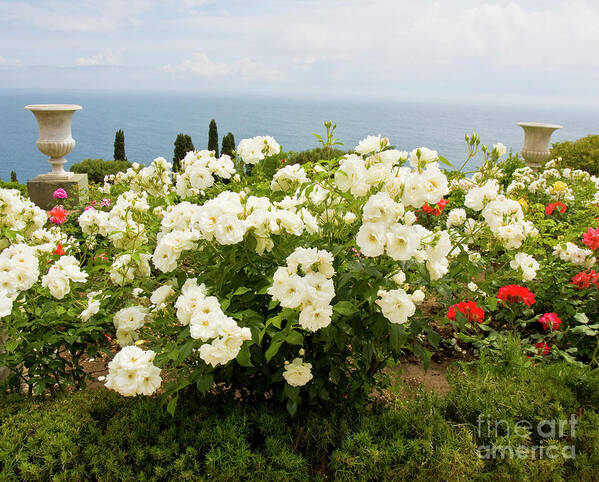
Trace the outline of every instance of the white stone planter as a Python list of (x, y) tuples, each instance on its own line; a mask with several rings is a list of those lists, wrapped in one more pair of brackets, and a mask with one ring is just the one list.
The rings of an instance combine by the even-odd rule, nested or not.
[(64, 170), (63, 165), (66, 161), (65, 156), (71, 152), (76, 144), (71, 133), (71, 121), (75, 112), (82, 109), (80, 105), (62, 104), (44, 104), (40, 105), (29, 105), (24, 108), (30, 110), (35, 116), (37, 120), (39, 129), (39, 137), (36, 143), (39, 150), (44, 154), (50, 157), (49, 161), (52, 166), (52, 171), (41, 176), (48, 179), (70, 179), (73, 174)]
[(532, 168), (538, 168), (549, 159), (550, 155), (549, 147), (549, 143), (552, 133), (563, 126), (558, 125), (528, 122), (520, 122), (516, 124), (523, 128), (525, 137), (523, 146), (521, 153), (528, 165)]

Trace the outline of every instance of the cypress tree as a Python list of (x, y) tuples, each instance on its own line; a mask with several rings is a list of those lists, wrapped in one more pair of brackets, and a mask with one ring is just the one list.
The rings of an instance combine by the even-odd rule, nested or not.
[(11, 182), (18, 183), (17, 175), (15, 171), (13, 169), (10, 174), (10, 178)]
[(219, 158), (218, 135), (217, 126), (215, 121), (213, 118), (210, 122), (209, 127), (208, 146), (208, 150), (212, 150), (215, 151), (215, 156)]
[(123, 161), (127, 160), (125, 152), (125, 143), (124, 130), (120, 129), (116, 131), (114, 143), (114, 160), (123, 160)]
[(180, 171), (181, 165), (181, 161), (186, 155), (189, 151), (193, 151), (194, 147), (190, 136), (185, 134), (179, 133), (176, 138), (174, 145), (173, 170), (177, 172)]
[(221, 154), (226, 154), (230, 156), (232, 156), (236, 146), (235, 147), (235, 142), (233, 134), (230, 132), (223, 137), (222, 145)]

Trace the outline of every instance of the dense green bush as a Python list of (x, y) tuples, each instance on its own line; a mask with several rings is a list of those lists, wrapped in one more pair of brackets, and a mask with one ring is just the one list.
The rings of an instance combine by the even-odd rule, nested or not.
[(0, 180), (0, 189), (15, 189), (19, 191), (22, 195), (26, 197), (28, 196), (28, 192), (27, 185), (25, 184), (21, 184), (17, 182), (7, 182)]
[(562, 157), (560, 167), (568, 167), (574, 169), (581, 169), (595, 175), (599, 175), (599, 135), (589, 135), (574, 141), (566, 141), (553, 144), (551, 150), (551, 157), (555, 158)]
[(113, 160), (105, 161), (101, 159), (86, 159), (78, 163), (74, 164), (70, 167), (70, 172), (81, 173), (88, 173), (88, 182), (98, 183), (102, 183), (106, 175), (116, 174), (119, 172), (124, 172), (132, 165), (129, 161), (123, 160)]
[(296, 164), (294, 163), (303, 164), (309, 162), (316, 162), (320, 160), (327, 160), (342, 156), (348, 152), (337, 149), (331, 149), (329, 152), (324, 146), (312, 149), (298, 152), (290, 151), (286, 153), (286, 163), (289, 164)]
[[(500, 353), (483, 355), (481, 361), (453, 368), (450, 375), (451, 391), (445, 400), (421, 390), (394, 399), (391, 405), (375, 403), (368, 414), (304, 412), (292, 419), (279, 408), (265, 404), (243, 406), (216, 399), (184, 399), (173, 417), (165, 413), (157, 399), (145, 397), (125, 399), (107, 390), (88, 391), (41, 403), (24, 400), (16, 396), (0, 397), (0, 471), (5, 479), (53, 480), (196, 480), (202, 478), (213, 480), (431, 480), (558, 480), (567, 479), (592, 480), (599, 462), (598, 372), (564, 363), (536, 366), (521, 356), (515, 339), (507, 342)], [(568, 460), (563, 458), (484, 460), (477, 456), (477, 447), (486, 444), (538, 444), (534, 437), (523, 439), (503, 435), (490, 437), (476, 428), (479, 416), (508, 421), (511, 429), (517, 420), (539, 421), (568, 419), (571, 413), (579, 413), (575, 439), (544, 440), (548, 444), (575, 443), (576, 459)]]

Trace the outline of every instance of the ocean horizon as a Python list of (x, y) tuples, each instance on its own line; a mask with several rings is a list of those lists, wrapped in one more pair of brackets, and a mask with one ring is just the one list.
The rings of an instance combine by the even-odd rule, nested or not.
[[(515, 123), (523, 121), (559, 124), (564, 127), (553, 134), (552, 141), (574, 140), (589, 134), (599, 133), (599, 110), (593, 107), (510, 103), (476, 101), (470, 102), (420, 100), (326, 99), (303, 97), (285, 97), (281, 95), (184, 93), (163, 92), (0, 90), (0, 140), (0, 179), (8, 181), (11, 171), (15, 171), (21, 183), (51, 169), (47, 159), (34, 145), (38, 135), (37, 123), (32, 113), (22, 109), (27, 104), (52, 103), (82, 104), (83, 109), (74, 114), (72, 130), (77, 146), (67, 158), (66, 170), (73, 164), (87, 158), (112, 159), (114, 136), (116, 129), (124, 129), (128, 160), (148, 164), (159, 155), (172, 160), (174, 139), (178, 133), (190, 134), (196, 149), (207, 148), (209, 123), (212, 118), (218, 123), (219, 143), (227, 132), (232, 132), (237, 143), (244, 138), (259, 135), (271, 135), (287, 150), (297, 151), (319, 147), (313, 133), (324, 134), (323, 122), (330, 119), (338, 125), (336, 135), (343, 144), (342, 149), (352, 149), (364, 136), (380, 134), (386, 136), (401, 151), (423, 146), (434, 149), (458, 167), (468, 155), (463, 135), (476, 131), (488, 147), (500, 141), (515, 152), (521, 149), (524, 137), (522, 129)], [(469, 164), (473, 169), (480, 164), (480, 155)]]

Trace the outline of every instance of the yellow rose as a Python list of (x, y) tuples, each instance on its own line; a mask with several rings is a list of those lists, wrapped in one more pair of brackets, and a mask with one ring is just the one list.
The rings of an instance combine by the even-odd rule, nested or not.
[(523, 209), (527, 209), (528, 207), (528, 203), (526, 199), (525, 198), (522, 198), (518, 199), (518, 201), (519, 205), (520, 204)]
[(567, 190), (567, 184), (562, 181), (556, 181), (553, 186), (553, 191), (556, 192), (560, 192), (565, 190), (566, 188)]

